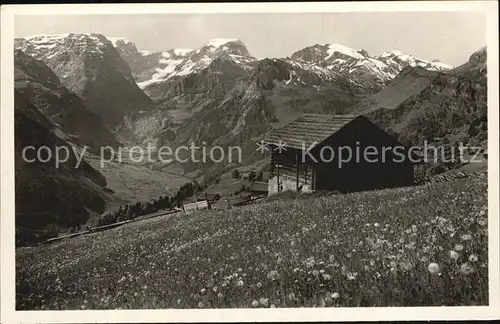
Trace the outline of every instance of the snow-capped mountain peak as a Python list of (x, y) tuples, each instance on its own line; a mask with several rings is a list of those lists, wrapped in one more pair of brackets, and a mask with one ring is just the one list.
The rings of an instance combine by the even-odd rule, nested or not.
[(406, 67), (422, 67), (429, 70), (440, 71), (446, 71), (451, 69), (451, 67), (441, 62), (432, 62), (411, 56), (396, 50), (385, 52), (379, 56), (371, 58), (365, 50), (356, 50), (340, 44), (318, 44), (310, 46), (296, 52), (291, 57), (291, 59), (302, 64), (308, 64), (318, 66), (325, 67), (337, 73), (346, 74), (353, 76), (365, 77), (368, 76), (374, 81), (378, 83), (384, 83), (396, 77), (398, 73)]
[(31, 55), (38, 59), (55, 57), (60, 54), (64, 54), (66, 49), (72, 48), (97, 55), (105, 53), (112, 47), (112, 43), (107, 38), (101, 34), (93, 33), (68, 33), (70, 34), (38, 35), (28, 36), (15, 39), (15, 47), (22, 50), (29, 55)]
[(241, 40), (232, 38), (214, 38), (205, 43), (202, 47), (196, 50), (193, 54), (193, 56), (211, 56), (211, 57), (226, 53), (226, 54), (230, 54), (246, 56), (250, 56), (249, 52), (245, 45)]
[(245, 45), (241, 40), (232, 38), (215, 38), (205, 42), (199, 49), (186, 49), (178, 48), (152, 54), (145, 57), (154, 61), (154, 70), (147, 79), (143, 78), (137, 83), (142, 89), (150, 85), (164, 82), (173, 77), (187, 75), (205, 69), (215, 60), (230, 60), (245, 67), (251, 62), (255, 61), (255, 58), (251, 57)]
[(403, 54), (403, 53), (397, 50), (393, 50), (391, 51), (385, 52), (380, 55), (380, 57), (399, 56), (402, 56)]
[(121, 44), (133, 44), (133, 42), (123, 37), (107, 37), (108, 40), (112, 42), (113, 46), (117, 47), (118, 46)]
[(238, 39), (232, 38), (214, 38), (205, 43), (204, 47), (205, 46), (219, 47), (231, 42), (242, 42)]
[(363, 51), (358, 51), (343, 45), (337, 44), (326, 44), (322, 46), (328, 47), (327, 48), (327, 52), (328, 56), (324, 59), (327, 60), (331, 58), (337, 53), (339, 53), (343, 55), (352, 57), (358, 59), (364, 59), (366, 56), (361, 52)]
[(452, 69), (452, 66), (443, 63), (438, 61), (430, 61), (416, 57), (411, 55), (405, 54), (397, 50), (392, 51), (383, 53), (374, 59), (379, 60), (388, 65), (398, 66), (398, 69), (401, 70), (407, 66), (414, 67), (421, 67), (425, 68), (429, 70), (440, 71), (446, 71)]

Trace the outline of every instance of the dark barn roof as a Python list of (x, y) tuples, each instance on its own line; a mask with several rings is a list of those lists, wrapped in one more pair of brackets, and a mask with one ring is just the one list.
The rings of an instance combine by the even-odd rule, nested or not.
[(281, 141), (287, 147), (302, 150), (304, 144), (307, 148), (315, 142), (320, 143), (342, 128), (358, 116), (350, 115), (333, 115), (311, 114), (304, 114), (303, 116), (293, 121), (285, 127), (273, 130), (264, 137), (264, 142), (269, 144), (276, 145)]

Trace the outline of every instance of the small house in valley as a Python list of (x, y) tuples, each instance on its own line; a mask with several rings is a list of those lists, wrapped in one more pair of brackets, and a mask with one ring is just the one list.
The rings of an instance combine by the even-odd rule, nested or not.
[(301, 118), (296, 119), (286, 126), (272, 131), (265, 136), (264, 141), (272, 152), (270, 161), (272, 173), (268, 183), (269, 194), (289, 190), (306, 192), (316, 190), (336, 190), (342, 192), (348, 192), (409, 185), (414, 183), (414, 166), (409, 157), (408, 150), (393, 137), (381, 129), (364, 116), (304, 114)]
[(268, 195), (268, 182), (266, 182), (254, 181), (250, 183), (249, 190), (250, 192), (252, 197), (264, 197)]

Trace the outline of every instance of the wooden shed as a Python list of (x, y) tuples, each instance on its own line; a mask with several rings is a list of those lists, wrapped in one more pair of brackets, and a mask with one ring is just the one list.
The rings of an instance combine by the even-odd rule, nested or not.
[(408, 150), (393, 137), (381, 129), (364, 116), (304, 114), (301, 118), (295, 120), (283, 128), (273, 130), (265, 136), (264, 141), (272, 152), (271, 157), (272, 176), (269, 181), (269, 194), (289, 190), (305, 191), (320, 190), (337, 190), (341, 192), (348, 192), (411, 185), (414, 181), (414, 165), (408, 157)]

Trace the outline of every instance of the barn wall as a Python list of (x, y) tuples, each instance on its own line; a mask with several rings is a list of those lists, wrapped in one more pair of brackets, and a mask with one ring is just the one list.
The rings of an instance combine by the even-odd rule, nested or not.
[[(325, 146), (332, 147), (335, 153), (338, 154), (338, 147), (349, 146), (354, 154), (358, 146), (361, 153), (369, 146), (376, 147), (380, 155), (384, 147), (393, 147), (399, 144), (395, 139), (364, 117), (358, 117), (321, 143), (310, 152), (320, 162), (315, 164), (316, 172), (314, 190), (337, 190), (347, 192), (411, 185), (414, 179), (414, 172), (413, 165), (407, 160), (403, 162), (393, 161), (393, 156), (387, 151), (386, 160), (382, 162), (382, 155), (377, 156), (379, 161), (373, 163), (366, 161), (361, 155), (359, 161), (353, 159), (348, 162), (344, 162), (339, 169), (339, 157), (335, 156), (330, 162), (321, 162), (321, 148)], [(273, 153), (273, 162), (286, 165), (295, 168), (297, 150), (291, 149), (280, 154)], [(294, 172), (283, 174), (280, 170), (280, 180), (283, 184), (283, 190), (296, 190), (296, 178)], [(303, 180), (304, 169), (311, 169), (301, 162), (299, 182), (309, 191), (312, 187), (312, 171), (308, 171), (309, 182)], [(275, 169), (274, 177), (269, 183), (269, 194), (277, 192), (276, 173)], [(329, 158), (328, 154), (324, 157)]]
[[(413, 183), (413, 165), (408, 161), (401, 163), (393, 161), (393, 157), (388, 151), (386, 154), (386, 160), (382, 162), (382, 156), (378, 155), (378, 161), (373, 163), (366, 161), (362, 155), (367, 146), (372, 146), (376, 148), (381, 155), (383, 147), (393, 147), (398, 144), (393, 138), (364, 117), (360, 117), (347, 125), (332, 136), (324, 141), (321, 146), (327, 146), (335, 148), (336, 154), (338, 146), (346, 146), (350, 147), (354, 155), (357, 146), (361, 155), (358, 162), (354, 158), (349, 162), (344, 162), (339, 169), (339, 160), (337, 155), (330, 163), (321, 163), (318, 167), (317, 184), (316, 189), (337, 190), (345, 192), (384, 188), (408, 185)], [(316, 151), (315, 156), (320, 157), (320, 145)], [(370, 156), (374, 158), (377, 156)]]

